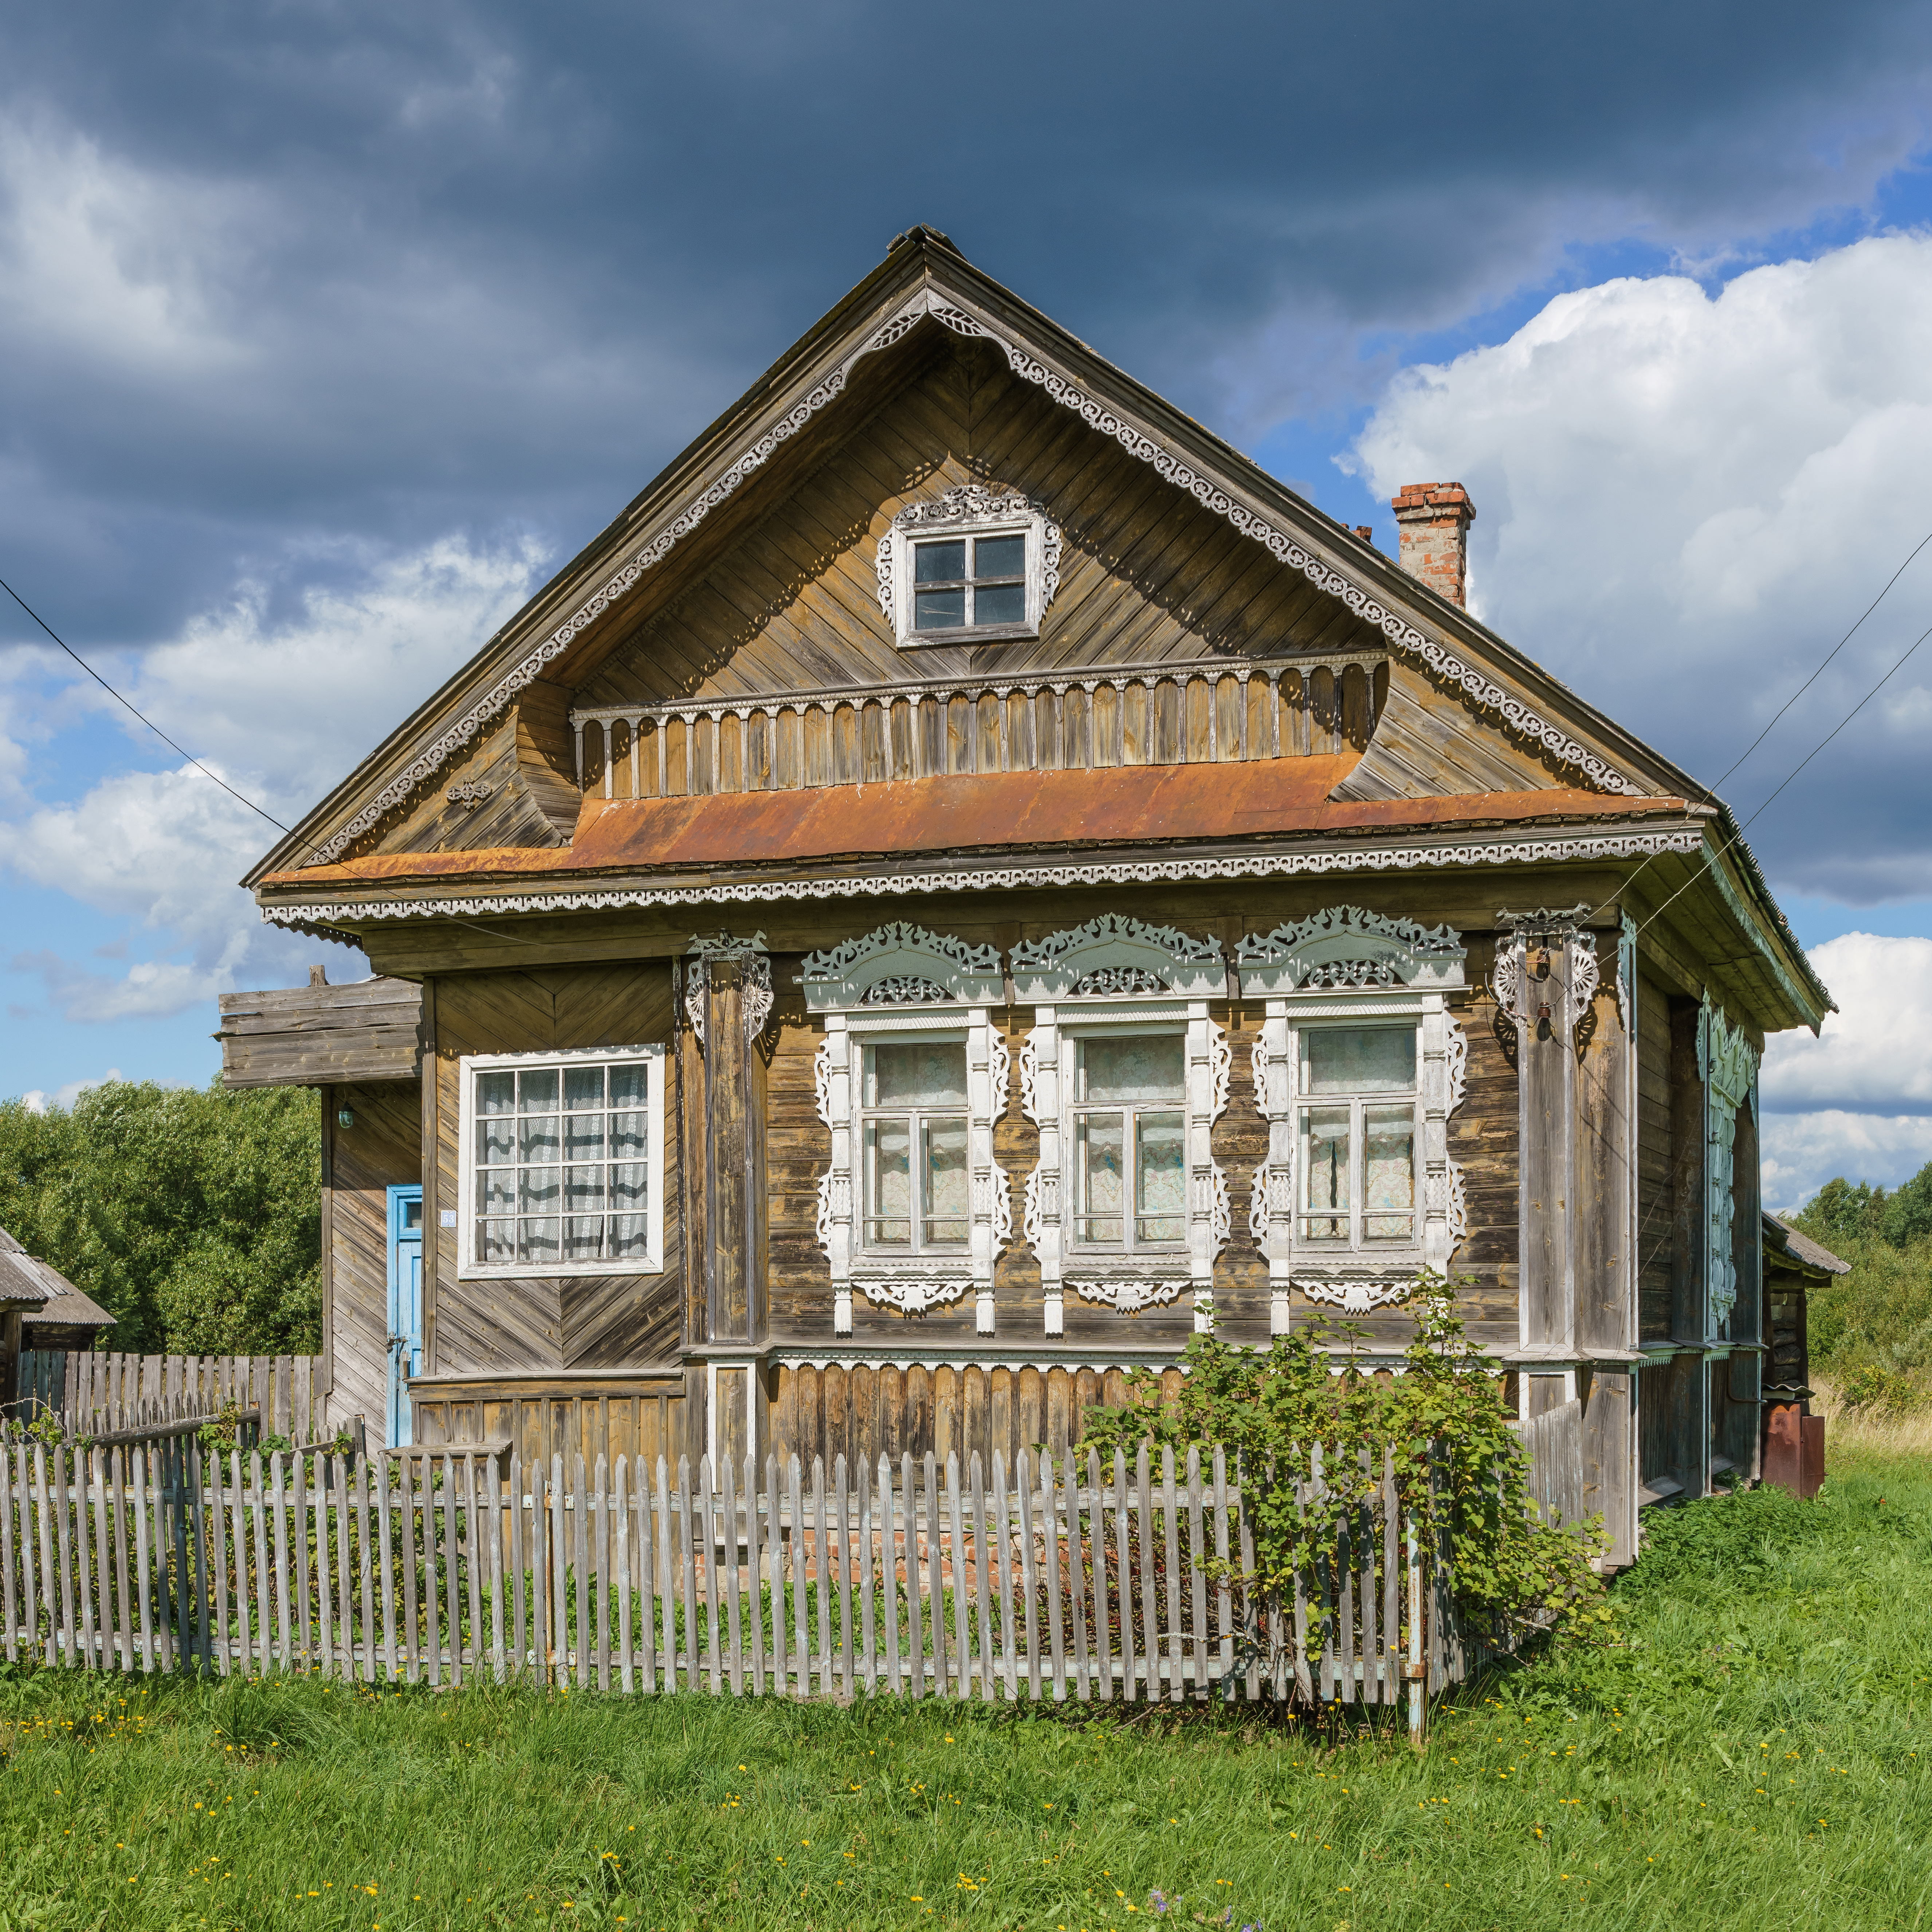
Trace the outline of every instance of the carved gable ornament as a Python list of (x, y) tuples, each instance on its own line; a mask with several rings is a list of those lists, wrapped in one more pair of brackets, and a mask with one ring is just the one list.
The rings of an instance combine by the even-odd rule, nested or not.
[(1004, 1000), (1004, 984), (998, 950), (992, 946), (974, 946), (906, 922), (893, 922), (825, 952), (812, 953), (804, 959), (800, 978), (808, 1012), (819, 1013), (872, 1006), (952, 1002), (970, 1005), (995, 1005)]
[(1156, 927), (1120, 914), (1107, 914), (1042, 940), (1016, 944), (1010, 955), (1017, 1000), (1022, 1004), (1050, 1004), (1073, 998), (1166, 995), (1196, 999), (1226, 997), (1226, 965), (1218, 939), (1195, 940), (1171, 928)]
[(1301, 921), (1281, 925), (1265, 936), (1244, 938), (1237, 950), (1244, 994), (1286, 994), (1319, 988), (1385, 987), (1451, 988), (1462, 986), (1466, 953), (1458, 933), (1445, 926), (1426, 929), (1411, 920), (1394, 920), (1352, 906), (1325, 909)]

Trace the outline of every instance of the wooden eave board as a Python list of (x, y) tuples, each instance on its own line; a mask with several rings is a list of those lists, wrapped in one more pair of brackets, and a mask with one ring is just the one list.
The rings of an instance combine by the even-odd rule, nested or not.
[[(1682, 789), (1656, 778), (1662, 763), (1524, 658), (1178, 411), (1125, 376), (953, 254), (922, 237), (896, 251), (642, 494), (618, 520), (549, 584), (461, 674), (422, 708), (248, 877), (250, 885), (327, 842), (364, 800), (394, 783), (448, 722), (469, 712), (647, 531), (694, 496), (766, 425), (785, 416), (794, 398), (864, 344), (870, 331), (915, 292), (998, 329), (1088, 397), (1088, 413), (1126, 445), (1150, 432), (1192, 467), (1203, 490), (1222, 489), (1250, 515), (1258, 512), (1326, 566), (1340, 569), (1397, 616), (1520, 688), (1632, 777), (1663, 792)], [(869, 360), (886, 362), (935, 326), (928, 320)], [(818, 417), (806, 422), (794, 443), (822, 434), (825, 424)], [(559, 659), (557, 676), (568, 677), (568, 659)], [(820, 416), (837, 417), (836, 400)]]

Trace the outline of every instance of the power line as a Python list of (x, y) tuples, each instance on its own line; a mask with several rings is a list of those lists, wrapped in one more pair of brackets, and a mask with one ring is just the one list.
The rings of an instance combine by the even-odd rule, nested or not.
[(233, 797), (286, 835), (290, 830), (253, 800), (245, 796), (180, 746), (74, 651), (4, 580), (0, 578), (0, 585), (34, 623), (65, 653), (140, 722), (144, 724), (172, 750)]
[[(1739, 826), (1736, 835), (1714, 855), (1700, 852), (1703, 865), (1708, 866), (1743, 842), (1744, 833), (1818, 754), (1832, 742), (1903, 667), (1932, 634), (1932, 627), (1927, 628), (1852, 709), (1760, 803), (1751, 815)], [(1644, 930), (1697, 880), (1700, 873), (1694, 870), (1690, 878), (1642, 922), (1638, 931)]]
[[(1777, 724), (1797, 701), (1816, 682), (1883, 600), (1904, 572), (1932, 540), (1932, 532), (1929, 532), (1918, 542), (1888, 580), (1878, 594), (1854, 623), (1816, 668), (1809, 677), (1795, 691), (1750, 743), (1727, 770), (1712, 784), (1701, 787), (1705, 803), (1714, 806), (1719, 802), (1716, 796), (1717, 788), (1724, 784), (1732, 775), (1735, 773), (1762, 743)], [(1619, 888), (1619, 893), (1627, 890), (1655, 860), (1656, 854), (1648, 857), (1622, 883)], [(1596, 909), (1598, 914), (1608, 909), (1615, 901), (1606, 901)], [(1795, 770), (1790, 776), (1794, 777), (1797, 775)], [(1724, 850), (1729, 850), (1732, 848), (1726, 846)], [(1764, 802), (1768, 805), (1770, 801), (1768, 798)], [(1790, 782), (1788, 777), (1785, 783)], [(1823, 748), (1822, 744), (1817, 749)], [(1802, 764), (1797, 770), (1803, 769)]]
[[(75, 663), (136, 718), (193, 767), (286, 836), (293, 836), (292, 830), (268, 811), (239, 791), (178, 744), (68, 645), (2, 578), (0, 586), (35, 624)], [(536, 943), (485, 926), (458, 915), (459, 922), (490, 935), (517, 944), (528, 945)], [(309, 854), (320, 862), (322, 855), (310, 846)]]

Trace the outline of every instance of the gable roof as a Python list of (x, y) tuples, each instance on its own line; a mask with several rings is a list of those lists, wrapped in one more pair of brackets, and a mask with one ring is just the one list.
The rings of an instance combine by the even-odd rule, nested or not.
[(1402, 656), (1549, 760), (1568, 786), (1611, 801), (1704, 800), (1723, 854), (1712, 870), (1731, 910), (1754, 929), (1781, 1005), (1812, 1023), (1830, 1006), (1726, 812), (1691, 780), (1484, 626), (974, 267), (937, 232), (920, 227), (896, 239), (885, 260), (688, 448), (446, 683), (250, 870), (244, 882), (268, 898), (295, 885), (318, 890), (350, 884), (340, 862), (476, 741), (537, 682), (578, 685), (654, 597), (668, 596), (681, 558), (790, 484), (865, 396), (880, 394), (897, 358), (936, 328), (994, 345), (1013, 372), (1336, 601)]
[(1768, 1252), (1818, 1278), (1850, 1274), (1852, 1266), (1782, 1217), (1766, 1210), (1762, 1214), (1764, 1241)]

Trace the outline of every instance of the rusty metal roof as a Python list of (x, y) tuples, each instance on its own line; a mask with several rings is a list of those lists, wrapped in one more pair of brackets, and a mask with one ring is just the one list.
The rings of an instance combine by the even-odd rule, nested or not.
[(1682, 799), (1618, 797), (1575, 788), (1365, 801), (1333, 801), (1328, 794), (1358, 760), (1348, 752), (1284, 760), (941, 777), (896, 784), (643, 800), (586, 800), (572, 843), (563, 848), (377, 854), (273, 875), (262, 884), (313, 890), (334, 884), (542, 876), (975, 852), (1006, 848), (1141, 847), (1280, 836), (1682, 814)]

